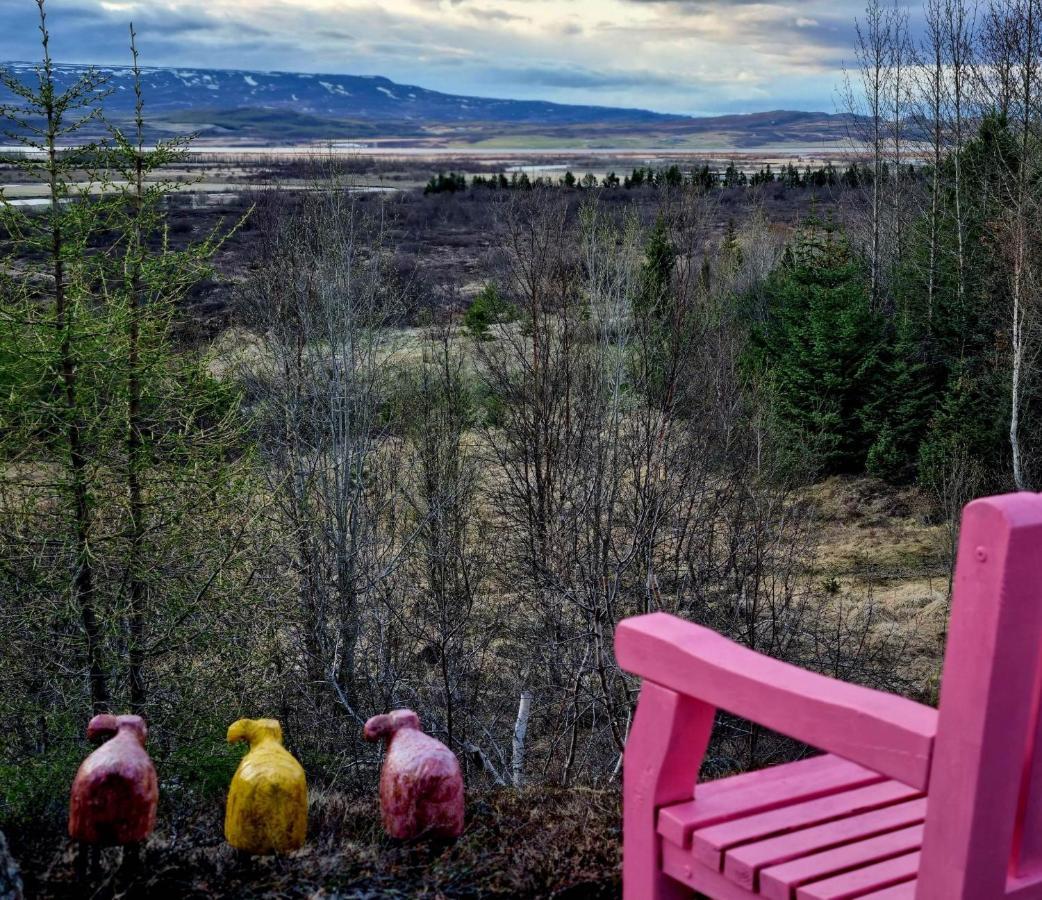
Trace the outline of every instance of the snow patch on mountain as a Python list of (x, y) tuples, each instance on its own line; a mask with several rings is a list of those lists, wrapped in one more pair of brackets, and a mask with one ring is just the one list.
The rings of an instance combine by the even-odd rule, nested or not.
[(344, 96), (351, 96), (351, 94), (345, 90), (342, 85), (324, 81), (320, 81), (319, 84), (326, 89), (329, 93)]

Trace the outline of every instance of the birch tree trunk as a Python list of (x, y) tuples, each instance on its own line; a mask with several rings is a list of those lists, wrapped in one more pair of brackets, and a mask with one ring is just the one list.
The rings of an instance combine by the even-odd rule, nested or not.
[(513, 733), (512, 752), (512, 781), (515, 788), (523, 787), (524, 777), (524, 765), (528, 724), (531, 712), (532, 695), (528, 690), (523, 690), (520, 697), (519, 705)]

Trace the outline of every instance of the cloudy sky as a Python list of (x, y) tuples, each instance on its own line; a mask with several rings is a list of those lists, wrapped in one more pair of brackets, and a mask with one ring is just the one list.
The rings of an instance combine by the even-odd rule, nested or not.
[[(126, 62), (125, 31), (127, 21), (136, 22), (144, 64), (383, 75), (398, 81), (454, 93), (647, 108), (693, 115), (789, 108), (834, 111), (844, 62), (851, 60), (854, 22), (865, 0), (431, 0), (48, 0), (55, 57), (61, 61), (106, 64)], [(0, 0), (0, 60), (31, 60), (37, 58), (34, 0)]]

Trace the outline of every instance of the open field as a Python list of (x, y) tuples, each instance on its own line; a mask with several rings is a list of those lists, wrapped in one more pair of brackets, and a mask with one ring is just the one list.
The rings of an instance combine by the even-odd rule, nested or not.
[[(777, 169), (790, 161), (799, 167), (843, 164), (844, 157), (748, 153), (715, 157), (656, 152), (601, 155), (584, 152), (512, 153), (359, 152), (345, 149), (332, 155), (303, 148), (246, 152), (198, 148), (183, 161), (162, 174), (176, 188), (168, 203), (171, 239), (177, 244), (203, 237), (219, 226), (229, 228), (272, 188), (280, 191), (280, 204), (315, 187), (332, 170), (343, 188), (360, 195), (362, 206), (385, 212), (398, 272), (431, 302), (462, 308), (484, 285), (499, 248), (495, 234), (505, 195), (479, 189), (456, 195), (424, 196), (420, 188), (437, 172), (456, 171), (469, 176), (519, 172), (556, 183), (568, 170), (579, 176), (591, 172), (600, 179), (610, 170), (622, 176), (637, 167), (665, 168), (676, 163), (685, 172), (705, 164), (722, 169), (733, 159), (739, 167), (753, 173), (769, 163)], [(761, 210), (778, 230), (789, 232), (816, 209), (833, 209), (839, 214), (852, 197), (842, 188), (787, 191), (777, 184), (755, 189), (718, 190), (714, 196), (713, 229), (718, 235), (754, 210)], [(210, 339), (235, 320), (231, 299), (252, 239), (253, 222), (249, 221), (230, 240), (216, 260), (219, 277), (199, 285), (189, 298), (194, 310), (185, 327), (202, 329)], [(603, 192), (567, 191), (572, 207), (595, 201), (616, 210), (628, 210), (647, 225), (654, 221), (664, 196), (654, 188)], [(0, 165), (0, 185), (6, 198), (19, 205), (45, 204), (46, 184), (28, 182), (17, 168)]]
[[(656, 147), (641, 143), (602, 149), (581, 147), (565, 141), (544, 146), (529, 146), (505, 140), (469, 147), (419, 147), (369, 146), (362, 148), (341, 142), (283, 147), (194, 144), (182, 164), (163, 170), (163, 180), (176, 183), (179, 190), (191, 193), (222, 193), (235, 190), (257, 189), (277, 183), (287, 189), (305, 189), (308, 184), (301, 171), (314, 164), (336, 163), (356, 190), (398, 189), (407, 190), (423, 186), (432, 174), (450, 170), (468, 176), (525, 171), (532, 176), (561, 177), (568, 170), (580, 177), (590, 172), (600, 179), (613, 170), (620, 177), (636, 167), (666, 168), (675, 164), (687, 173), (704, 165), (721, 172), (731, 163), (749, 174), (770, 164), (776, 171), (790, 163), (800, 169), (821, 167), (830, 163), (841, 169), (857, 156), (849, 147), (824, 145), (783, 145), (760, 148), (731, 148), (711, 141), (700, 147)], [(0, 165), (0, 185), (10, 200), (40, 199), (46, 195), (46, 185), (26, 182), (14, 167)], [(0, 153), (11, 153), (18, 148), (0, 148)]]

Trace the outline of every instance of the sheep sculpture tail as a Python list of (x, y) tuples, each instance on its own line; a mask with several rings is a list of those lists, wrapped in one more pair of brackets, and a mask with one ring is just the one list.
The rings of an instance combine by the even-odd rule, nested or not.
[(364, 725), (363, 736), (368, 741), (386, 740), (386, 753), (380, 777), (380, 796), (383, 824), (390, 837), (409, 841), (424, 836), (443, 839), (457, 839), (464, 830), (465, 806), (463, 777), (458, 759), (447, 746), (422, 732), (418, 716), (410, 710), (399, 710), (386, 714), (374, 716)]

